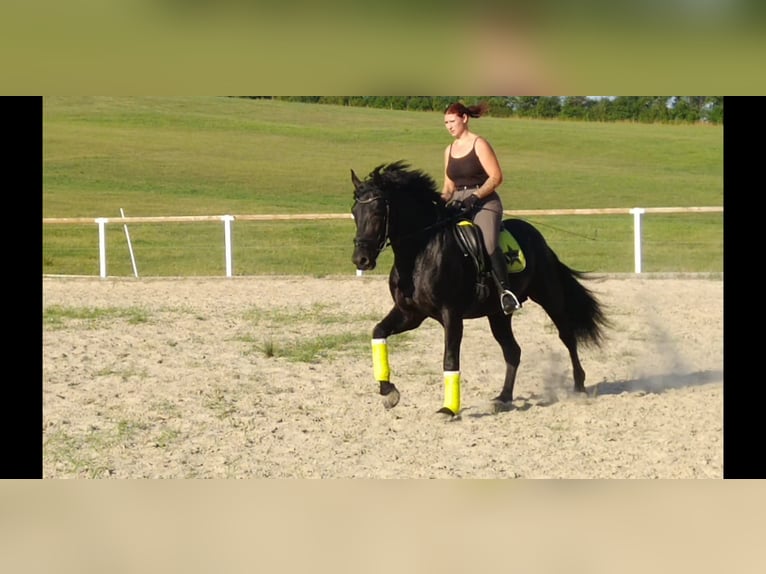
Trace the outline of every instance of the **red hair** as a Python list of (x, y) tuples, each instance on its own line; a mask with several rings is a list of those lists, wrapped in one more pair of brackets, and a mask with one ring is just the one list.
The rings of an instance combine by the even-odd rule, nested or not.
[(470, 117), (476, 118), (480, 117), (486, 113), (488, 109), (488, 104), (485, 102), (470, 106), (466, 106), (459, 102), (455, 102), (447, 107), (444, 113), (446, 114), (467, 115)]

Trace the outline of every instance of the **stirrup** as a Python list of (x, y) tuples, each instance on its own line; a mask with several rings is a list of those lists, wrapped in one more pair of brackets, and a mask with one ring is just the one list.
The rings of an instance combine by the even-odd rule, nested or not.
[[(515, 294), (511, 291), (506, 289), (501, 292), (500, 299), (501, 307), (503, 310), (504, 314), (509, 315), (518, 310), (522, 308), (522, 306)], [(512, 301), (510, 305), (506, 305), (506, 295), (510, 297)]]

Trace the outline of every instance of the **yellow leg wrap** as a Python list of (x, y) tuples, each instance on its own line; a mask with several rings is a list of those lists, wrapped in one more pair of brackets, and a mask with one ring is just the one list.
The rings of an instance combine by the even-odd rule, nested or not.
[(387, 343), (387, 339), (372, 339), (371, 343), (372, 351), (373, 369), (375, 380), (389, 382), (390, 378), (390, 370), (388, 358)]
[(450, 409), (454, 414), (458, 414), (460, 407), (460, 371), (444, 371), (444, 407)]

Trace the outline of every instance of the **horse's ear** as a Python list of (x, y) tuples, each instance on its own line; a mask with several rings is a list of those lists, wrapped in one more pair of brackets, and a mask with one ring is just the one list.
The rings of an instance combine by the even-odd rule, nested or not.
[(353, 184), (357, 190), (359, 189), (362, 183), (360, 179), (358, 178), (353, 169), (351, 169), (351, 179)]

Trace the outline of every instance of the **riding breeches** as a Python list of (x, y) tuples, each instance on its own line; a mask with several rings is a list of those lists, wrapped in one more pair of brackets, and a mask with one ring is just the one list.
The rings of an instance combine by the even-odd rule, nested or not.
[[(476, 203), (476, 210), (472, 215), (472, 220), (481, 230), (485, 246), (489, 255), (493, 253), (498, 245), (498, 236), (500, 231), (503, 215), (503, 209), (502, 202), (497, 192), (493, 192), (488, 196)], [(469, 196), (477, 188), (470, 188), (463, 190), (456, 190), (453, 199), (456, 200), (462, 200)]]

